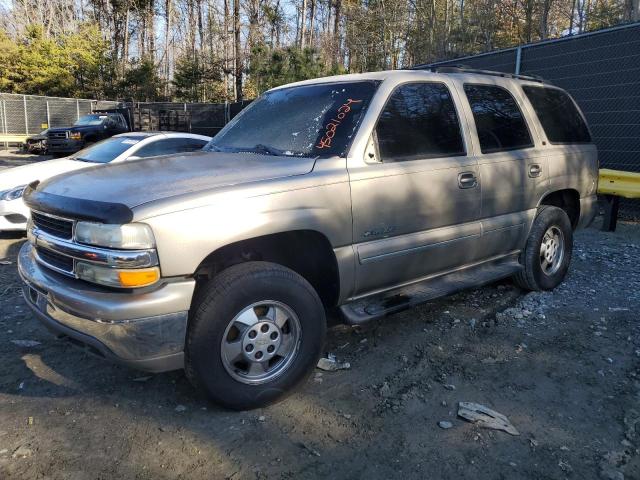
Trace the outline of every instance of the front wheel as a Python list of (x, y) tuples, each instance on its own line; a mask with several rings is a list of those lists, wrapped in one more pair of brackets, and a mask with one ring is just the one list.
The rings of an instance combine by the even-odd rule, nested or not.
[(286, 267), (268, 262), (249, 262), (230, 267), (202, 287), (191, 313), (185, 356), (185, 371), (191, 382), (215, 402), (229, 408), (241, 410), (262, 407), (274, 402), (290, 392), (304, 380), (315, 366), (321, 353), (326, 329), (326, 323), (323, 305), (313, 287), (302, 277)]
[(561, 283), (566, 275), (571, 260), (573, 241), (573, 232), (571, 223), (565, 211), (560, 208), (552, 206), (543, 206), (539, 209), (528, 238), (525, 248), (521, 254), (520, 260), (523, 267), (522, 271), (515, 275), (515, 281), (522, 288), (535, 291), (544, 290), (551, 290)]

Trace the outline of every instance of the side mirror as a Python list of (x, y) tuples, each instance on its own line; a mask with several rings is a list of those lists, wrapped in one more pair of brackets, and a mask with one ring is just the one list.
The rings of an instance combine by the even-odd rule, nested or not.
[(365, 152), (365, 163), (382, 163), (377, 147), (377, 141), (375, 131), (369, 138)]

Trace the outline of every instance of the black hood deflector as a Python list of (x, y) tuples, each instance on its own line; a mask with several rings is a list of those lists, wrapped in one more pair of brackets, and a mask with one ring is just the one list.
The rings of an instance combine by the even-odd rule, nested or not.
[(36, 190), (39, 182), (34, 182), (28, 185), (23, 194), (23, 199), (25, 203), (29, 208), (40, 212), (78, 220), (85, 220), (111, 224), (123, 224), (131, 222), (133, 218), (133, 211), (125, 204), (74, 198), (70, 197), (52, 194)]

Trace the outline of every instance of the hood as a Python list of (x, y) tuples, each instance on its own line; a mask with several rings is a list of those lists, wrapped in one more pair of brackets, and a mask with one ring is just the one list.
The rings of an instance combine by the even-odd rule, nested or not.
[(37, 191), (53, 196), (106, 203), (115, 202), (130, 208), (165, 198), (214, 189), (227, 186), (305, 174), (313, 169), (315, 159), (307, 158), (260, 155), (249, 153), (194, 152), (180, 155), (170, 155), (105, 165), (56, 178), (38, 186)]
[(31, 183), (37, 180), (42, 181), (56, 175), (79, 169), (87, 168), (96, 164), (84, 162), (67, 158), (43, 161), (21, 166), (15, 167), (0, 171), (0, 191)]

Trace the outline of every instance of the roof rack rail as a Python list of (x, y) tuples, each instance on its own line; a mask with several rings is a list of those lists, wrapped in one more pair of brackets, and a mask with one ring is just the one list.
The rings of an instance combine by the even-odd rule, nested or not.
[(495, 76), (524, 80), (540, 82), (544, 82), (544, 79), (535, 75), (523, 75), (487, 70), (477, 69), (464, 65), (444, 65), (440, 66), (431, 64), (420, 64), (422, 65), (417, 65), (410, 68), (412, 70), (429, 70), (435, 73), (471, 73)]

